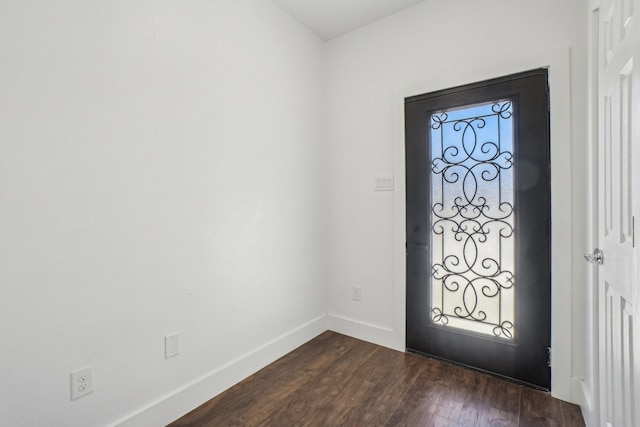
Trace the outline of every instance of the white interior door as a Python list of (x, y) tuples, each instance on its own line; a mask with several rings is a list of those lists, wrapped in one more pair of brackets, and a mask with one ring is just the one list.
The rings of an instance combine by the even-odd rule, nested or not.
[(640, 97), (640, 54), (640, 15), (640, 0), (603, 0), (600, 6), (598, 92), (598, 150), (599, 214), (598, 241), (603, 253), (603, 263), (598, 267), (599, 287), (599, 332), (600, 426), (635, 427), (640, 426), (640, 358), (639, 310), (640, 305), (638, 263), (638, 242), (634, 241), (635, 218), (640, 219), (638, 212), (640, 193), (639, 177)]

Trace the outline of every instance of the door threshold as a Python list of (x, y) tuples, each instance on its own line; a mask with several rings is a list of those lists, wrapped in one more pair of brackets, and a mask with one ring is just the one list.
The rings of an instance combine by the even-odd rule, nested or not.
[(485, 374), (492, 377), (529, 388), (550, 394), (550, 389), (545, 388), (540, 386), (499, 374), (461, 363), (444, 358), (410, 349), (406, 349), (405, 352), (411, 354), (416, 355), (420, 357), (437, 360), (445, 363)]

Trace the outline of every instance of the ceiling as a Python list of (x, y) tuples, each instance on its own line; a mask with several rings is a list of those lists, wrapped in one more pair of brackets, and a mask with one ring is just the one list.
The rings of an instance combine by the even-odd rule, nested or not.
[(329, 40), (336, 37), (383, 18), (416, 4), (420, 3), (425, 0), (272, 0), (287, 11), (304, 25), (324, 40)]

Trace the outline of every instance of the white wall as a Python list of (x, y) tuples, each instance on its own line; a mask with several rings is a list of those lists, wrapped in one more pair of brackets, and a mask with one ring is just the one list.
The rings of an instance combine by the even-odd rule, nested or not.
[[(584, 377), (584, 345), (583, 314), (582, 308), (584, 269), (578, 256), (584, 249), (584, 122), (586, 103), (586, 11), (581, 1), (432, 0), (325, 44), (269, 2), (246, 0), (187, 1), (121, 0), (34, 2), (4, 0), (0, 10), (0, 425), (23, 426), (162, 425), (325, 328), (323, 317), (329, 306), (330, 328), (399, 349), (404, 349), (404, 178), (403, 97), (551, 64), (554, 173), (554, 234), (554, 315), (554, 340), (564, 351), (554, 352), (554, 395), (577, 401), (581, 398), (570, 392), (572, 377)], [(69, 371), (94, 363), (97, 391), (81, 399), (69, 402)], [(181, 332), (181, 355), (164, 360), (163, 336)], [(396, 192), (373, 193), (374, 176), (396, 174)], [(363, 301), (351, 301), (351, 285), (362, 285)]]
[[(572, 313), (572, 304), (583, 304), (584, 267), (580, 255), (584, 250), (586, 210), (584, 176), (586, 154), (584, 149), (586, 114), (586, 8), (581, 0), (504, 1), (500, 0), (429, 0), (377, 23), (329, 42), (327, 52), (329, 175), (329, 298), (330, 324), (333, 329), (403, 350), (405, 343), (404, 240), (404, 169), (403, 98), (409, 96), (544, 66), (550, 66), (552, 124), (553, 284), (553, 394), (564, 399), (578, 401), (581, 397), (572, 395), (574, 377), (584, 377), (584, 314), (581, 306)], [(374, 176), (395, 174), (396, 192), (373, 192)], [(350, 292), (353, 285), (362, 286), (362, 301), (352, 301)]]
[[(190, 1), (140, 0), (62, 0), (54, 2), (0, 1), (0, 426), (99, 426), (126, 420), (131, 425), (161, 425), (325, 328), (320, 320), (326, 311), (326, 247), (323, 43), (270, 2), (243, 0)], [(69, 396), (69, 371), (94, 363), (96, 392), (71, 403)], [(181, 355), (165, 361), (163, 336), (177, 331), (181, 333)], [(154, 420), (128, 417), (172, 395), (171, 401)], [(200, 392), (180, 399), (181, 390), (200, 384)]]

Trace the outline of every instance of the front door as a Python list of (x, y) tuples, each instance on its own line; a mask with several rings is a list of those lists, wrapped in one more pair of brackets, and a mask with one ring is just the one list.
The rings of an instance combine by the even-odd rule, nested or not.
[(594, 264), (601, 264), (594, 272), (598, 274), (599, 300), (599, 371), (600, 425), (618, 427), (640, 427), (640, 391), (637, 384), (640, 379), (640, 345), (637, 320), (640, 301), (640, 279), (638, 271), (638, 244), (635, 230), (640, 198), (639, 171), (637, 166), (640, 158), (638, 106), (640, 94), (638, 68), (640, 37), (637, 19), (633, 14), (640, 6), (636, 0), (606, 0), (601, 2), (599, 11), (598, 88), (598, 203), (599, 209), (598, 244), (602, 251), (601, 257), (590, 257)]
[(550, 388), (550, 370), (548, 363), (550, 331), (550, 193), (548, 96), (547, 69), (539, 69), (528, 72), (409, 98), (405, 102), (407, 210), (407, 350), (434, 356), (510, 378), (544, 389)]

